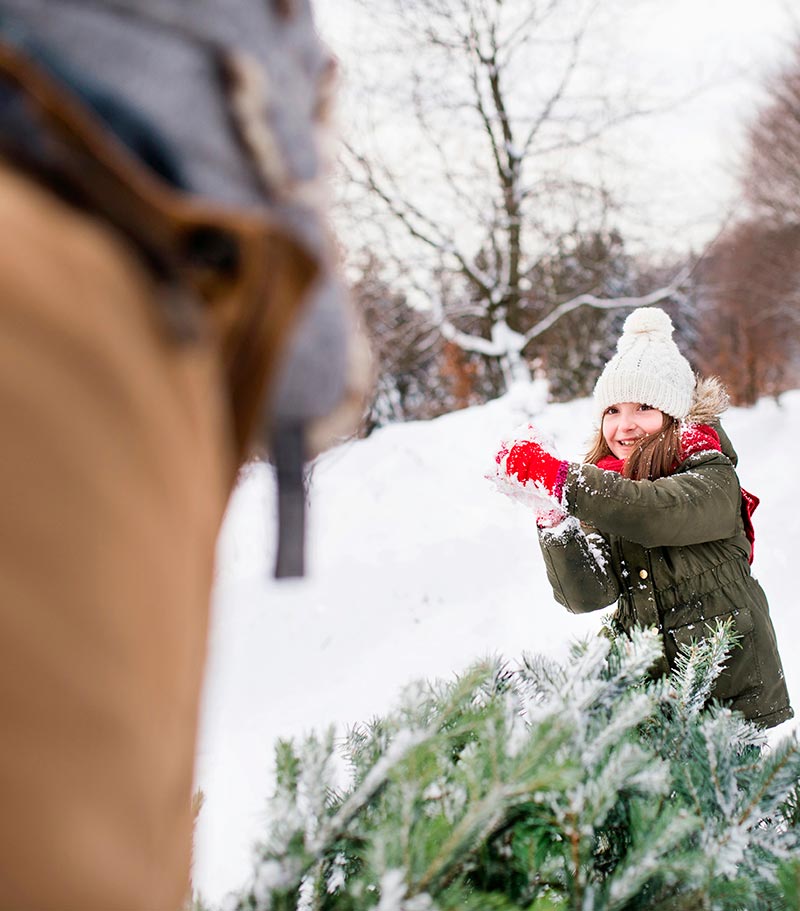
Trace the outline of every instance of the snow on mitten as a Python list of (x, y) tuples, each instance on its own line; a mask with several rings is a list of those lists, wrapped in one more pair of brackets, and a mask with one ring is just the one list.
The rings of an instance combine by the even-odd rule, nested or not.
[(562, 489), (569, 463), (559, 459), (548, 450), (554, 446), (531, 425), (525, 425), (512, 441), (503, 442), (495, 458), (496, 468), (494, 475), (487, 476), (496, 483), (499, 490), (514, 499), (524, 503), (534, 509), (541, 520), (553, 513), (563, 513), (561, 506)]
[(555, 508), (545, 512), (539, 512), (536, 516), (536, 523), (538, 528), (543, 529), (551, 529), (559, 525), (568, 517), (568, 513), (564, 510), (559, 508)]
[(568, 465), (551, 454), (537, 442), (529, 441), (514, 444), (505, 459), (505, 470), (508, 475), (515, 476), (520, 483), (525, 484), (532, 482), (560, 501), (563, 483), (562, 466)]

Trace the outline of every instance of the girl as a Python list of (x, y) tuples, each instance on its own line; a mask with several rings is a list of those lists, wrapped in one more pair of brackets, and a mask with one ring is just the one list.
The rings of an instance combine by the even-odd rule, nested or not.
[(534, 499), (541, 547), (556, 600), (577, 614), (597, 610), (617, 601), (616, 621), (627, 632), (635, 625), (657, 626), (663, 636), (667, 671), (675, 664), (678, 646), (700, 636), (708, 623), (731, 618), (740, 638), (711, 694), (762, 727), (771, 727), (793, 717), (764, 591), (750, 573), (753, 543), (750, 513), (758, 501), (742, 490), (735, 472), (737, 457), (718, 421), (728, 399), (718, 380), (698, 380), (672, 340), (673, 325), (664, 310), (649, 308), (636, 310), (626, 319), (616, 353), (598, 380), (593, 394), (599, 431), (584, 465), (559, 460), (532, 432), (502, 448), (497, 456), (497, 475), (506, 493)]

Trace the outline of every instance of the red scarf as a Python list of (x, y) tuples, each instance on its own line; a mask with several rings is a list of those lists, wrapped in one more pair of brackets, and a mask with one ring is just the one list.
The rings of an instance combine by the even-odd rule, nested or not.
[[(680, 442), (680, 458), (681, 462), (690, 456), (705, 451), (722, 451), (719, 437), (715, 430), (708, 425), (696, 424), (688, 424), (681, 429)], [(746, 536), (750, 544), (750, 552), (749, 561), (752, 565), (754, 553), (754, 531), (751, 516), (760, 502), (759, 498), (741, 488), (742, 501), (741, 506), (741, 512)], [(598, 467), (604, 470), (622, 473), (625, 461), (608, 454), (596, 463)]]

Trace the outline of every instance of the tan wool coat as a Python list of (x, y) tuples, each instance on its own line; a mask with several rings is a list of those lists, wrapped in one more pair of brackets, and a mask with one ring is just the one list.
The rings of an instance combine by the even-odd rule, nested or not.
[[(0, 45), (0, 77), (20, 91), (45, 127), (74, 186), (72, 195), (55, 192), (33, 174), (0, 158), (0, 670), (0, 909), (19, 911), (173, 911), (182, 907), (189, 889), (194, 754), (216, 536), (238, 466), (245, 456), (280, 351), (316, 268), (297, 244), (268, 221), (193, 200), (154, 180), (70, 95), (14, 50)], [(196, 239), (222, 238), (237, 251), (236, 268), (217, 269), (191, 248)], [(168, 280), (150, 267), (141, 244), (173, 269)]]

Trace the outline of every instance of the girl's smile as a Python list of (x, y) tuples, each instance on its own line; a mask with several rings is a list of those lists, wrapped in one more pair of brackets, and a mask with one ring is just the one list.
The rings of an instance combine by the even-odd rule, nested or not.
[(613, 405), (606, 409), (603, 417), (602, 430), (606, 443), (614, 456), (625, 460), (636, 444), (644, 437), (659, 431), (663, 425), (663, 412), (643, 403), (624, 402)]

